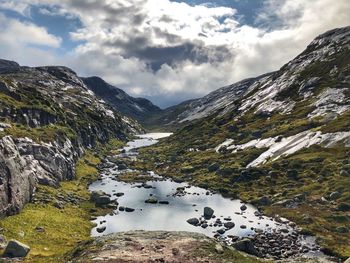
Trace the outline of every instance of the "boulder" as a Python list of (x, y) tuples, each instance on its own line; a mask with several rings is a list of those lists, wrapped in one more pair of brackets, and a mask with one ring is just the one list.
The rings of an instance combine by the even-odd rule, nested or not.
[(16, 240), (10, 240), (6, 247), (4, 252), (3, 257), (15, 258), (20, 257), (24, 257), (29, 253), (30, 249), (30, 247)]
[(211, 219), (214, 213), (214, 210), (212, 208), (208, 207), (204, 207), (204, 218), (208, 220), (209, 219)]
[(120, 163), (119, 165), (118, 163), (118, 170), (126, 170), (127, 168), (127, 167), (124, 163)]
[(2, 249), (6, 247), (7, 242), (5, 237), (1, 235), (0, 236), (0, 249)]
[(290, 179), (297, 180), (298, 178), (298, 171), (294, 169), (289, 169), (291, 170), (287, 170), (287, 177)]
[(97, 227), (96, 230), (98, 233), (101, 233), (105, 231), (106, 230), (106, 226), (99, 226), (101, 227)]
[(339, 211), (345, 212), (350, 211), (350, 204), (346, 203), (340, 203), (337, 208)]
[(219, 243), (215, 245), (215, 249), (216, 253), (221, 254), (225, 253), (224, 252), (224, 250), (222, 246), (221, 246)]
[(335, 200), (339, 198), (341, 195), (338, 191), (334, 191), (336, 192), (332, 192), (329, 196), (330, 201), (331, 200)]
[(348, 177), (350, 176), (350, 173), (349, 172), (345, 170), (341, 170), (340, 173), (341, 176)]
[(107, 195), (106, 194), (104, 191), (100, 190), (96, 191), (91, 192), (90, 197), (90, 201), (95, 202), (96, 202), (97, 199), (101, 196)]
[(247, 210), (247, 206), (246, 205), (242, 205), (240, 208), (241, 211), (243, 211)]
[(344, 226), (340, 226), (336, 228), (336, 230), (337, 232), (342, 234), (350, 232), (348, 231), (350, 230), (346, 227)]
[(107, 205), (111, 203), (111, 200), (109, 196), (107, 195), (101, 195), (103, 196), (99, 196), (95, 201), (95, 204), (99, 206)]
[(271, 200), (268, 196), (264, 196), (262, 197), (259, 199), (258, 199), (256, 203), (259, 205), (264, 206), (270, 205), (271, 204)]
[(208, 171), (211, 172), (217, 171), (220, 167), (221, 166), (217, 163), (214, 163), (208, 166)]
[(188, 223), (192, 225), (196, 226), (201, 222), (196, 218), (191, 218), (187, 220), (187, 224)]
[(145, 203), (153, 204), (157, 204), (158, 202), (158, 200), (156, 198), (152, 197), (150, 198), (146, 200), (145, 199)]
[(126, 207), (125, 208), (125, 212), (133, 212), (136, 210), (134, 208)]
[(224, 225), (224, 227), (228, 229), (231, 229), (236, 225), (232, 222), (225, 222)]
[(240, 251), (242, 251), (249, 254), (257, 256), (260, 256), (260, 254), (255, 247), (253, 243), (250, 239), (246, 238), (245, 238), (241, 240), (234, 243), (233, 242), (233, 247)]

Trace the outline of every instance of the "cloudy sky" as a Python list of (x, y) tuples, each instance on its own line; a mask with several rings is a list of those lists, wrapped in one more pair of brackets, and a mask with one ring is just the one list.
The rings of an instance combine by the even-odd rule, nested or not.
[(12, 0), (0, 0), (0, 57), (16, 61), (23, 65), (35, 66), (42, 65), (62, 65), (69, 66), (81, 76), (89, 76), (96, 75), (123, 89), (133, 96), (148, 98), (161, 107), (172, 105), (187, 99), (203, 96), (213, 90), (240, 80), (277, 69), (301, 52), (313, 38), (329, 29), (350, 25), (350, 0), (217, 0), (213, 1), (199, 0)]

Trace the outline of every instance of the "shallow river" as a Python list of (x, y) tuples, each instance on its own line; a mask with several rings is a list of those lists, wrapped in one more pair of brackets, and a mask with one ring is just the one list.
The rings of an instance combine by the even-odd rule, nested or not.
[[(96, 236), (123, 231), (134, 230), (149, 230), (190, 231), (203, 233), (209, 236), (214, 236), (218, 230), (224, 228), (223, 225), (214, 224), (218, 217), (222, 224), (229, 221), (236, 225), (231, 229), (226, 231), (222, 236), (230, 235), (241, 236), (247, 236), (255, 233), (253, 229), (257, 228), (266, 231), (279, 228), (291, 230), (287, 225), (280, 224), (267, 217), (258, 215), (255, 207), (245, 203), (247, 209), (241, 212), (241, 206), (244, 204), (239, 200), (233, 200), (223, 197), (219, 194), (213, 194), (204, 189), (198, 187), (190, 186), (186, 183), (178, 183), (168, 179), (156, 180), (147, 182), (148, 188), (140, 187), (142, 184), (127, 183), (116, 180), (119, 174), (125, 172), (118, 170), (117, 166), (106, 170), (101, 174), (102, 179), (90, 185), (90, 191), (102, 190), (118, 200), (119, 206), (129, 207), (135, 209), (134, 213), (116, 210), (111, 214), (102, 217), (98, 217), (95, 221), (98, 226), (104, 225), (107, 229), (102, 233), (97, 233), (96, 228), (92, 229), (92, 236)], [(157, 143), (157, 139), (171, 135), (167, 133), (151, 133), (138, 136), (138, 138), (130, 142), (124, 148), (125, 152), (119, 156), (122, 158), (134, 158), (137, 154), (136, 149), (142, 147), (151, 145)], [(204, 207), (211, 207), (214, 211), (215, 218), (207, 220), (208, 227), (204, 228), (192, 225), (186, 222), (190, 218), (200, 218), (203, 214)], [(150, 197), (154, 197), (160, 201), (168, 201), (170, 204), (149, 204), (144, 201)], [(186, 194), (176, 194), (179, 187), (184, 187)], [(114, 193), (125, 193), (120, 197), (113, 196)], [(152, 171), (147, 173), (156, 176)]]

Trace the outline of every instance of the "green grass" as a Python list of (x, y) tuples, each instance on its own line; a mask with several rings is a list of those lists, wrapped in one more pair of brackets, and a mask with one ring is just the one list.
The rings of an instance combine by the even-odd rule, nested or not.
[[(27, 262), (65, 262), (66, 255), (79, 243), (90, 239), (90, 231), (93, 225), (90, 220), (93, 211), (97, 210), (96, 214), (106, 214), (107, 210), (95, 208), (95, 205), (89, 201), (89, 192), (87, 187), (90, 182), (97, 179), (97, 172), (96, 165), (100, 163), (100, 159), (89, 151), (78, 162), (76, 168), (76, 180), (61, 182), (61, 187), (57, 188), (39, 185), (35, 197), (36, 203), (29, 203), (25, 207), (19, 214), (5, 218), (0, 221), (0, 227), (4, 228), (4, 234), (7, 239), (16, 239), (32, 247), (30, 253), (25, 260)], [(59, 195), (67, 196), (72, 194), (80, 200), (78, 205), (69, 204), (65, 205), (64, 209), (59, 209), (54, 206), (55, 201)], [(45, 228), (45, 232), (39, 233), (34, 229), (39, 226)], [(47, 199), (51, 200), (48, 202), (42, 202)]]
[(36, 142), (51, 142), (61, 136), (66, 136), (71, 139), (76, 139), (76, 133), (71, 129), (65, 126), (57, 125), (49, 125), (36, 128), (31, 128), (23, 125), (10, 123), (13, 126), (5, 129), (3, 132), (0, 132), (0, 137), (7, 135), (11, 135), (15, 138), (22, 138), (27, 137), (32, 139)]

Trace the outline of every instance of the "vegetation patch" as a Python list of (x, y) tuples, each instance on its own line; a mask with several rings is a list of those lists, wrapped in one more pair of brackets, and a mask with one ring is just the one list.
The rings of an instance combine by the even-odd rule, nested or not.
[(90, 232), (93, 225), (90, 220), (92, 215), (94, 216), (106, 214), (109, 210), (98, 208), (89, 201), (90, 194), (87, 188), (89, 183), (96, 180), (98, 176), (98, 172), (96, 167), (100, 162), (100, 158), (88, 150), (84, 157), (77, 162), (76, 169), (76, 180), (61, 182), (60, 188), (55, 188), (47, 186), (39, 185), (32, 202), (26, 205), (22, 212), (16, 215), (5, 218), (0, 221), (0, 227), (4, 229), (2, 234), (8, 239), (16, 239), (30, 246), (31, 250), (25, 261), (28, 262), (66, 262), (66, 254), (72, 250), (79, 242), (84, 242), (90, 239)]

